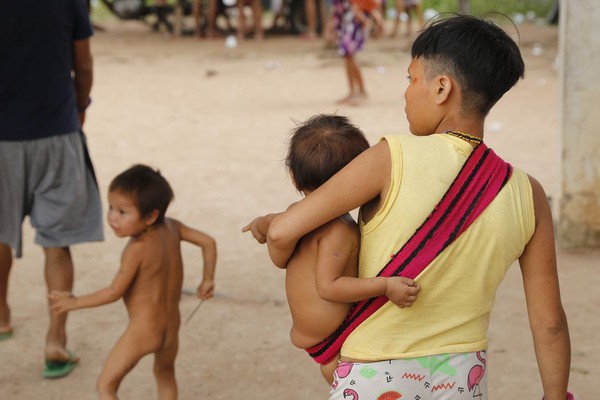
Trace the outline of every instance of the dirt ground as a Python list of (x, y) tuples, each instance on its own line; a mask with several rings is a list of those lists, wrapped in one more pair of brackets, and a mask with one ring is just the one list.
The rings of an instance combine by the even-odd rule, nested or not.
[[(409, 43), (406, 38), (370, 40), (359, 57), (370, 97), (361, 107), (337, 106), (334, 101), (347, 93), (342, 61), (320, 41), (308, 41), (289, 36), (272, 36), (260, 44), (250, 40), (228, 49), (222, 39), (202, 40), (189, 37), (169, 40), (135, 23), (109, 23), (91, 41), (96, 64), (92, 103), (85, 128), (105, 204), (106, 188), (113, 176), (135, 163), (145, 163), (160, 169), (173, 186), (176, 197), (169, 214), (216, 237), (219, 247), (217, 294), (181, 330), (177, 373), (181, 399), (327, 399), (328, 389), (311, 359), (288, 342), (290, 322), (284, 291), (284, 273), (271, 265), (265, 249), (239, 230), (256, 215), (281, 210), (298, 198), (283, 167), (287, 136), (294, 123), (318, 112), (347, 114), (375, 143), (383, 134), (408, 132), (403, 110)], [(52, 382), (40, 378), (47, 316), (41, 252), (33, 243), (32, 229), (26, 224), (24, 256), (13, 267), (9, 297), (12, 308), (15, 337), (0, 344), (0, 398), (8, 400), (95, 399), (94, 385), (106, 355), (128, 321), (122, 302), (72, 313), (68, 319), (69, 348), (81, 357), (80, 365), (69, 377)], [(558, 28), (521, 24), (520, 41), (527, 64), (527, 78), (501, 100), (488, 118), (486, 141), (507, 160), (537, 177), (552, 197), (559, 191), (558, 72), (556, 67)], [(519, 269), (515, 264), (500, 289), (490, 328), (489, 389), (491, 399), (539, 399), (542, 393), (528, 324)], [(559, 250), (561, 286), (572, 335), (572, 370), (570, 387), (580, 399), (593, 400), (600, 390), (596, 364), (600, 357), (599, 250), (575, 251)], [(118, 240), (106, 226), (106, 241), (72, 247), (76, 266), (76, 294), (86, 293), (107, 285), (115, 274), (124, 240)], [(155, 399), (151, 357), (145, 358), (125, 380), (120, 391), (122, 399)], [(192, 246), (184, 246), (187, 290), (195, 288), (201, 277), (201, 256)], [(193, 296), (184, 296), (180, 306), (185, 319), (198, 302)]]

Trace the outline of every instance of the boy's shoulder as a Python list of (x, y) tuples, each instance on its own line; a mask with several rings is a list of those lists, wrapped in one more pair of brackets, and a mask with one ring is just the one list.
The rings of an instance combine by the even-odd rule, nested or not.
[(169, 217), (165, 217), (164, 220), (163, 224), (169, 229), (172, 230), (178, 230), (181, 225), (181, 223), (179, 220)]

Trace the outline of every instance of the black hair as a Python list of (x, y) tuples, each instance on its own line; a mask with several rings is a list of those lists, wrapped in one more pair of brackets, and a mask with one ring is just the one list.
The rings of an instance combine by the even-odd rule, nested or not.
[(466, 110), (474, 110), (485, 116), (499, 99), (524, 76), (525, 66), (518, 46), (505, 31), (493, 22), (466, 15), (453, 15), (452, 17), (439, 19), (431, 23), (416, 39), (412, 46), (411, 54), (412, 58), (422, 58), (428, 79), (440, 74), (448, 73), (456, 79), (462, 90), (463, 106)]
[(174, 197), (172, 189), (166, 179), (161, 175), (159, 171), (145, 165), (137, 164), (123, 172), (113, 179), (109, 187), (109, 192), (118, 191), (123, 193), (132, 197), (142, 217), (147, 217), (155, 208), (159, 213), (156, 223), (163, 223), (167, 208)]
[(334, 115), (320, 114), (311, 117), (292, 131), (286, 161), (286, 166), (292, 175), (296, 187), (299, 191), (306, 190), (314, 190), (319, 187), (363, 151), (369, 148), (369, 144), (362, 131), (350, 122), (347, 117)]

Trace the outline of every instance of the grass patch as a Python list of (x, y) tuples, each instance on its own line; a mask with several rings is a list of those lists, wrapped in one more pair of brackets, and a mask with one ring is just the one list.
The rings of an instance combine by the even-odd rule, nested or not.
[[(556, 0), (471, 0), (471, 14), (479, 16), (492, 12), (497, 12), (511, 16), (516, 13), (520, 13), (525, 14), (532, 11), (539, 17), (546, 17)], [(458, 12), (459, 0), (422, 0), (423, 9), (431, 8), (439, 12)]]

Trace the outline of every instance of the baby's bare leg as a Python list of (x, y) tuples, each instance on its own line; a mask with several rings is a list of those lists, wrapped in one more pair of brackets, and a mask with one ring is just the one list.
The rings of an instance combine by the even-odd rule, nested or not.
[(340, 358), (339, 353), (336, 357), (327, 364), (323, 365), (320, 366), (321, 372), (324, 378), (325, 378), (329, 385), (332, 385), (334, 377), (334, 373), (337, 367), (338, 367), (338, 363)]
[(130, 323), (126, 330), (117, 342), (109, 354), (97, 382), (97, 389), (100, 400), (113, 400), (118, 398), (116, 394), (122, 380), (135, 366), (143, 356), (154, 352), (160, 347), (162, 340), (162, 335), (156, 334), (152, 334), (147, 330), (137, 328)]
[(158, 400), (177, 400), (178, 390), (175, 375), (175, 361), (178, 350), (178, 342), (177, 333), (175, 333), (175, 337), (171, 340), (167, 340), (164, 347), (155, 353), (154, 369), (154, 373), (158, 388)]

